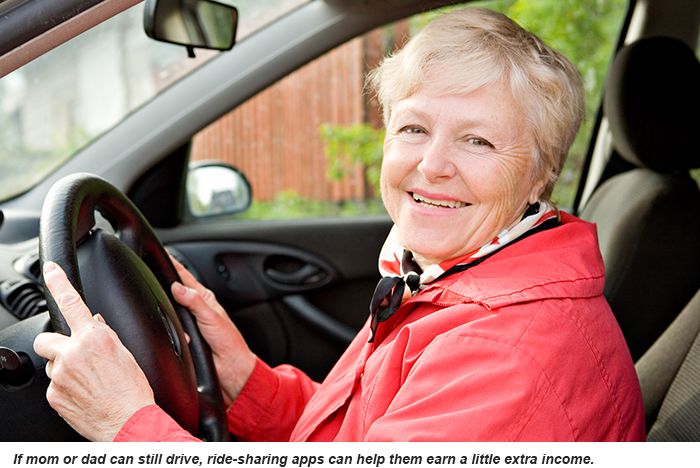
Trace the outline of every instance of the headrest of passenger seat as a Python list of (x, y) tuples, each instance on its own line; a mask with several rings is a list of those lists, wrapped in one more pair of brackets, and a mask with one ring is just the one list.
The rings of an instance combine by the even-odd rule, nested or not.
[(621, 49), (615, 59), (606, 86), (604, 110), (610, 124), (615, 148), (628, 162), (660, 172), (670, 172), (700, 167), (700, 65), (693, 50), (680, 40), (667, 37), (651, 37), (639, 40)]

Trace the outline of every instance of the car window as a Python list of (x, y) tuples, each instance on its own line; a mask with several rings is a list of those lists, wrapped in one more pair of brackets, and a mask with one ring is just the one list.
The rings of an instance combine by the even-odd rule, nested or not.
[[(216, 56), (217, 52), (197, 49), (195, 59), (189, 59), (184, 47), (153, 41), (143, 33), (143, 4), (139, 4), (119, 14), (0, 79), (0, 202), (30, 188), (92, 141), (124, 119), (129, 114), (179, 79)], [(236, 0), (239, 16), (238, 41), (308, 0)]]
[[(238, 218), (257, 219), (364, 215), (384, 212), (379, 197), (378, 183), (383, 134), (380, 113), (374, 100), (364, 92), (363, 79), (366, 72), (377, 64), (383, 56), (401, 45), (440, 11), (418, 15), (379, 29), (345, 43), (268, 88), (200, 132), (193, 138), (192, 162), (213, 161), (226, 162), (240, 169), (247, 177), (253, 188), (253, 204)], [(585, 80), (586, 100), (586, 119), (573, 147), (554, 194), (554, 200), (564, 209), (573, 204), (579, 176), (601, 96), (601, 87), (623, 23), (627, 5), (626, 1), (575, 0), (564, 2), (556, 0), (499, 0), (469, 3), (502, 11), (567, 55), (580, 70)]]

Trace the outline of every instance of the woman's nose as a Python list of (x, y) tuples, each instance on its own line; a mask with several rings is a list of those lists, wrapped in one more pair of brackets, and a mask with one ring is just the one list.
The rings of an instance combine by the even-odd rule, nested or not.
[(438, 139), (433, 139), (430, 144), (425, 150), (417, 167), (420, 174), (428, 181), (436, 181), (442, 179), (447, 179), (453, 177), (456, 173), (456, 168), (452, 160), (449, 144)]

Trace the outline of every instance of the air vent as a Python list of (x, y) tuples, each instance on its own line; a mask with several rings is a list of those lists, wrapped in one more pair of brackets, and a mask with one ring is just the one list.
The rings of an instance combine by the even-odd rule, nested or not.
[(27, 278), (36, 282), (41, 281), (41, 268), (38, 253), (29, 253), (15, 260), (14, 265), (15, 270)]
[(16, 317), (21, 320), (38, 314), (47, 310), (46, 300), (42, 292), (38, 286), (32, 282), (25, 280), (17, 281), (4, 281), (0, 282), (0, 299), (5, 307)]

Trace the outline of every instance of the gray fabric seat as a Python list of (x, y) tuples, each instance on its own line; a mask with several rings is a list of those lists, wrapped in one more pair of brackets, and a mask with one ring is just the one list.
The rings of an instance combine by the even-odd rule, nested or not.
[(635, 167), (606, 180), (594, 193), (580, 215), (585, 219), (597, 223), (601, 249), (606, 267), (606, 296), (625, 336), (633, 358), (638, 359), (674, 319), (700, 286), (700, 191), (697, 184), (689, 175), (689, 170), (700, 166), (700, 143), (696, 135), (700, 132), (700, 64), (691, 49), (679, 40), (662, 37), (641, 39), (621, 49), (616, 58), (606, 85), (604, 110), (610, 125), (614, 148), (621, 158)]
[(636, 368), (640, 381), (644, 401), (649, 441), (700, 441), (700, 290), (671, 325), (637, 363)]

